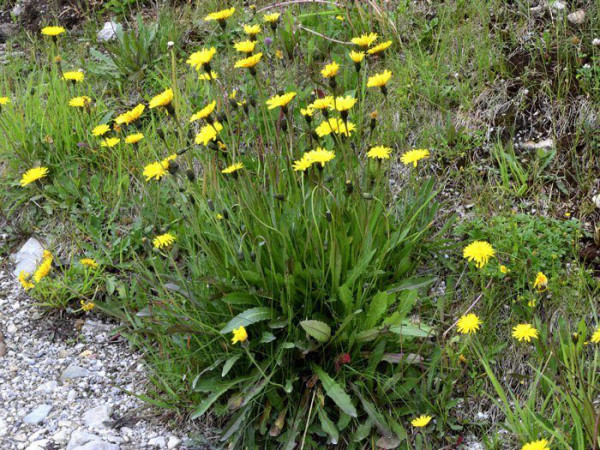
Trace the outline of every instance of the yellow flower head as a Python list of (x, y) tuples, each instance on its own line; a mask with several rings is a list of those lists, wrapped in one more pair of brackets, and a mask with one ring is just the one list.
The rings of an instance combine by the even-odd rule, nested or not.
[(213, 141), (216, 139), (217, 135), (224, 127), (218, 122), (214, 122), (213, 124), (203, 126), (200, 130), (200, 132), (196, 135), (195, 140), (196, 144), (208, 145), (209, 141)]
[(252, 53), (256, 47), (257, 41), (247, 40), (246, 41), (242, 41), (237, 43), (234, 43), (234, 47), (236, 51), (248, 54)]
[(495, 257), (495, 251), (492, 246), (488, 242), (484, 241), (475, 241), (464, 248), (463, 253), (463, 257), (471, 261), (475, 261), (477, 268), (481, 268), (486, 265), (490, 258)]
[(333, 133), (340, 135), (350, 136), (355, 129), (355, 125), (351, 122), (346, 122), (339, 118), (331, 118), (327, 120), (322, 122), (315, 130), (319, 137), (323, 137)]
[(73, 98), (69, 101), (69, 106), (73, 107), (77, 107), (81, 108), (86, 107), (90, 104), (92, 99), (90, 97), (84, 96), (81, 96)]
[(23, 187), (35, 181), (43, 178), (47, 176), (48, 172), (48, 168), (44, 167), (37, 167), (30, 169), (24, 173), (20, 181), (20, 185)]
[(356, 104), (357, 100), (351, 96), (347, 95), (349, 96), (343, 97), (337, 97), (335, 100), (334, 105), (336, 110), (340, 112), (344, 111), (348, 111), (350, 109)]
[(380, 44), (374, 47), (373, 47), (367, 51), (368, 54), (373, 55), (379, 53), (383, 51), (392, 45), (392, 41), (387, 41), (385, 42)]
[(153, 246), (158, 249), (162, 249), (168, 247), (174, 243), (176, 238), (175, 237), (175, 236), (169, 233), (164, 233), (166, 234), (159, 235), (154, 238), (152, 242), (153, 242)]
[(534, 288), (539, 292), (544, 292), (547, 288), (548, 283), (548, 279), (546, 275), (542, 272), (538, 272), (535, 279), (534, 284)]
[(291, 93), (286, 93), (282, 95), (277, 95), (272, 97), (265, 102), (268, 107), (268, 109), (273, 109), (279, 107), (286, 107), (289, 103), (297, 94), (296, 92), (289, 92)]
[(101, 136), (110, 131), (110, 126), (105, 124), (101, 124), (93, 128), (92, 133), (93, 136), (97, 137)]
[(205, 107), (196, 113), (192, 115), (189, 121), (192, 122), (206, 118), (210, 116), (214, 110), (216, 106), (216, 101), (213, 101)]
[(523, 446), (521, 450), (550, 450), (549, 443), (547, 440), (543, 439), (541, 440), (535, 441), (528, 443)]
[(308, 105), (307, 108), (301, 108), (300, 111), (301, 115), (306, 117), (312, 117), (314, 113), (314, 108), (310, 105)]
[(414, 149), (404, 153), (401, 158), (402, 163), (408, 165), (412, 163), (414, 167), (417, 167), (417, 163), (422, 159), (429, 158), (430, 154), (429, 150), (425, 149)]
[(313, 162), (310, 159), (303, 156), (300, 160), (294, 161), (293, 166), (292, 166), (294, 171), (301, 171), (303, 172), (307, 170), (311, 166)]
[(112, 138), (107, 138), (105, 139), (100, 143), (101, 147), (111, 148), (115, 146), (120, 143), (121, 140), (120, 139), (115, 137), (110, 137)]
[(244, 169), (244, 164), (242, 163), (236, 163), (227, 167), (221, 171), (224, 174), (231, 174), (243, 169)]
[(374, 159), (388, 159), (390, 158), (391, 150), (393, 150), (389, 147), (381, 146), (373, 146), (367, 153), (367, 157)]
[(69, 71), (63, 73), (63, 80), (78, 82), (82, 82), (84, 80), (85, 76), (83, 72), (77, 71)]
[(263, 16), (263, 20), (268, 23), (274, 23), (278, 21), (281, 15), (280, 13), (272, 13), (270, 14), (266, 14)]
[(261, 28), (259, 24), (251, 25), (245, 24), (243, 27), (244, 33), (248, 35), (249, 36), (255, 36), (261, 32)]
[(50, 273), (52, 267), (53, 257), (49, 256), (51, 257), (44, 258), (41, 263), (36, 270), (33, 276), (33, 280), (37, 283), (39, 282)]
[(233, 15), (235, 11), (235, 7), (231, 7), (233, 8), (226, 9), (211, 13), (206, 16), (204, 20), (207, 21), (220, 21), (218, 22), (224, 21)]
[(315, 99), (311, 105), (309, 105), (310, 108), (322, 110), (323, 109), (330, 108), (334, 105), (334, 100), (333, 96), (325, 96), (327, 97), (319, 98)]
[(428, 425), (432, 419), (432, 417), (428, 415), (422, 415), (415, 418), (411, 421), (411, 425), (414, 427), (419, 428), (424, 427)]
[(369, 34), (363, 34), (362, 36), (356, 37), (351, 39), (351, 42), (361, 47), (367, 47), (371, 46), (374, 41), (377, 40), (378, 36), (376, 33), (371, 33)]
[(324, 78), (330, 78), (334, 77), (338, 74), (340, 67), (338, 63), (334, 61), (328, 64), (322, 69), (321, 74)]
[(115, 123), (119, 125), (125, 124), (129, 124), (137, 120), (141, 115), (145, 109), (145, 104), (139, 104), (134, 108), (116, 117)]
[(202, 73), (199, 73), (198, 78), (200, 80), (207, 81), (214, 80), (218, 79), (218, 74), (214, 71), (209, 72), (211, 73), (206, 72)]
[(457, 327), (459, 333), (464, 334), (469, 334), (476, 333), (480, 328), (481, 322), (478, 316), (472, 313), (464, 315), (458, 320)]
[(34, 283), (31, 280), (30, 274), (29, 273), (22, 270), (18, 275), (18, 279), (22, 286), (25, 290), (28, 290), (34, 287)]
[(49, 26), (41, 29), (41, 33), (44, 35), (54, 37), (66, 32), (65, 28), (58, 26)]
[(87, 302), (83, 300), (80, 301), (81, 307), (81, 309), (86, 312), (88, 312), (92, 310), (95, 306), (95, 303), (91, 302)]
[(189, 65), (198, 71), (204, 65), (209, 63), (216, 52), (216, 48), (212, 47), (211, 48), (198, 51), (191, 54), (186, 62)]
[(252, 68), (257, 65), (260, 61), (262, 57), (263, 53), (258, 53), (256, 54), (251, 56), (247, 58), (237, 61), (234, 66), (236, 68)]
[(238, 328), (233, 330), (232, 344), (236, 344), (238, 342), (243, 342), (247, 340), (248, 339), (248, 335), (246, 330), (245, 327), (241, 326)]
[(173, 98), (173, 90), (170, 88), (152, 98), (149, 103), (149, 110), (157, 107), (163, 107), (167, 106), (172, 102)]
[(125, 141), (125, 143), (130, 144), (136, 144), (142, 140), (143, 138), (144, 140), (144, 134), (142, 133), (136, 133), (126, 136)]
[(530, 324), (526, 323), (524, 324), (519, 324), (513, 328), (512, 336), (520, 342), (526, 341), (527, 342), (531, 342), (532, 339), (538, 339), (538, 330)]
[(88, 267), (94, 269), (98, 267), (98, 263), (93, 259), (89, 258), (84, 258), (79, 261), (82, 266)]
[(353, 60), (352, 61), (357, 64), (362, 62), (364, 60), (365, 56), (365, 52), (359, 51), (361, 52), (352, 51), (349, 53), (349, 57)]
[(324, 167), (326, 163), (334, 159), (335, 157), (335, 152), (318, 147), (317, 149), (309, 151), (304, 154), (303, 159), (305, 159), (313, 164), (321, 164), (321, 167)]
[(510, 269), (508, 268), (504, 265), (500, 265), (499, 269), (502, 274), (506, 274), (510, 272)]
[(11, 101), (9, 97), (4, 96), (0, 96), (0, 106), (3, 106), (8, 104), (12, 102)]
[(392, 71), (386, 70), (380, 74), (376, 74), (370, 77), (367, 82), (367, 87), (379, 87), (381, 88), (386, 86), (392, 76)]
[(592, 343), (600, 344), (600, 327), (596, 329), (592, 335), (591, 340)]

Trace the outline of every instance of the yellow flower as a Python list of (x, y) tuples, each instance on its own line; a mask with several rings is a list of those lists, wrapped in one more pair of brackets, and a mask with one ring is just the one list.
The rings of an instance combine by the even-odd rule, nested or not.
[(321, 73), (324, 78), (330, 78), (334, 77), (338, 74), (340, 67), (338, 63), (334, 61), (331, 63), (326, 65), (324, 69), (322, 69)]
[(247, 58), (237, 61), (234, 66), (236, 68), (252, 68), (257, 64), (259, 63), (263, 54), (262, 53), (258, 53), (256, 54), (251, 56)]
[(354, 106), (357, 101), (356, 99), (349, 95), (345, 97), (338, 97), (336, 98), (334, 103), (335, 107), (336, 110), (340, 112), (346, 111), (350, 109)]
[(224, 21), (233, 15), (235, 11), (234, 7), (231, 8), (222, 10), (208, 14), (204, 19), (206, 21), (213, 21), (215, 20), (220, 22)]
[(273, 13), (269, 14), (265, 14), (263, 17), (263, 20), (268, 23), (274, 23), (278, 21), (280, 17), (281, 14), (279, 13)]
[(0, 106), (3, 106), (8, 104), (12, 102), (11, 101), (10, 98), (5, 96), (1, 96), (0, 99)]
[(380, 44), (368, 50), (367, 53), (371, 55), (379, 53), (383, 51), (392, 45), (392, 41), (387, 41), (385, 42)]
[(548, 279), (546, 275), (542, 272), (538, 272), (535, 279), (533, 287), (537, 289), (538, 292), (544, 292), (547, 288), (548, 283)]
[(360, 51), (362, 52), (351, 51), (349, 54), (349, 55), (353, 62), (357, 64), (362, 62), (364, 60), (365, 56), (365, 52)]
[(209, 81), (212, 79), (216, 80), (217, 78), (218, 80), (218, 75), (216, 72), (212, 71), (210, 73), (206, 72), (202, 73), (199, 73), (198, 78), (200, 80)]
[(592, 343), (596, 343), (596, 344), (600, 343), (600, 327), (596, 329), (592, 335), (591, 340)]
[(499, 269), (502, 274), (506, 274), (510, 272), (510, 268), (509, 270), (505, 265), (500, 265)]
[(217, 136), (218, 132), (219, 132), (224, 128), (219, 122), (215, 122), (212, 124), (203, 126), (200, 130), (200, 132), (196, 135), (195, 139), (195, 143), (198, 144), (208, 145), (209, 142), (215, 140)]
[(323, 137), (333, 133), (340, 135), (344, 135), (349, 136), (356, 128), (354, 124), (350, 122), (346, 122), (339, 118), (331, 118), (322, 122), (315, 130), (319, 137)]
[(210, 103), (205, 107), (196, 113), (192, 115), (189, 121), (190, 123), (199, 120), (206, 118), (213, 112), (216, 106), (216, 101), (214, 101)]
[(87, 302), (83, 300), (80, 301), (81, 307), (81, 309), (86, 312), (88, 312), (92, 310), (95, 306), (95, 303), (91, 302)]
[(93, 259), (89, 258), (84, 258), (79, 261), (81, 265), (92, 268), (94, 269), (98, 267), (98, 263)]
[(378, 35), (375, 33), (372, 33), (368, 34), (363, 34), (362, 36), (356, 37), (351, 39), (351, 42), (361, 47), (369, 47), (376, 39), (377, 41)]
[(306, 160), (311, 162), (311, 164), (321, 164), (321, 167), (324, 167), (326, 162), (332, 161), (335, 157), (335, 152), (318, 147), (318, 148), (305, 153), (302, 159), (306, 159)]
[(367, 87), (381, 87), (379, 88), (385, 87), (387, 83), (388, 83), (392, 76), (392, 71), (386, 70), (380, 74), (376, 74), (370, 77), (367, 82)]
[(33, 280), (37, 283), (41, 281), (45, 277), (48, 275), (52, 267), (53, 257), (51, 256), (43, 259), (41, 263), (36, 270), (33, 276)]
[(535, 441), (528, 443), (523, 446), (521, 450), (550, 450), (549, 444), (547, 440), (543, 439), (541, 440)]
[(277, 49), (275, 53), (276, 58), (281, 59), (283, 59), (283, 52), (281, 50)]
[(125, 124), (129, 124), (133, 122), (139, 118), (145, 109), (145, 104), (139, 104), (134, 108), (116, 117), (115, 123), (119, 125)]
[(170, 88), (152, 98), (149, 103), (149, 110), (157, 107), (163, 107), (167, 106), (172, 102), (173, 98), (173, 90)]
[(85, 76), (83, 72), (77, 71), (69, 71), (63, 73), (63, 80), (78, 82), (82, 82), (84, 80)]
[(236, 344), (238, 342), (243, 342), (247, 340), (248, 336), (246, 329), (242, 325), (238, 328), (233, 330), (232, 344)]
[(103, 147), (111, 148), (115, 146), (120, 143), (121, 140), (118, 138), (113, 137), (111, 138), (107, 138), (102, 141), (100, 145)]
[(21, 188), (39, 179), (46, 177), (48, 173), (48, 168), (44, 167), (36, 167), (31, 169), (30, 169), (24, 173), (20, 181)]
[(246, 41), (242, 41), (237, 43), (234, 43), (234, 48), (239, 52), (246, 53), (248, 54), (253, 52), (256, 46), (257, 42), (258, 41), (247, 40)]
[(216, 48), (212, 47), (209, 49), (203, 49), (197, 52), (192, 53), (189, 57), (186, 63), (195, 69), (198, 70), (203, 66), (209, 63), (216, 52)]
[(470, 313), (471, 314), (464, 315), (460, 318), (457, 324), (457, 328), (460, 334), (469, 334), (477, 332), (480, 328), (481, 322), (477, 315)]
[(86, 96), (80, 96), (78, 97), (72, 98), (69, 102), (69, 106), (74, 107), (87, 107), (91, 102), (91, 98)]
[(250, 36), (255, 36), (261, 32), (261, 28), (259, 24), (251, 25), (245, 24), (243, 27), (244, 33)]
[(272, 97), (265, 102), (269, 109), (273, 109), (279, 107), (285, 108), (293, 98), (297, 95), (295, 91), (281, 95), (277, 95)]
[(343, 22), (345, 20), (344, 16), (340, 15), (338, 15), (337, 14), (336, 19)]
[(415, 418), (411, 421), (411, 425), (418, 428), (424, 427), (428, 425), (432, 419), (432, 417), (428, 415), (422, 415), (420, 416)]
[(110, 126), (105, 124), (101, 124), (93, 128), (92, 133), (93, 136), (97, 137), (101, 136), (110, 131)]
[(485, 241), (478, 241), (476, 240), (463, 249), (463, 257), (471, 261), (475, 261), (477, 268), (481, 268), (486, 265), (490, 258), (495, 256), (495, 251), (489, 243)]
[(126, 136), (125, 141), (125, 143), (130, 144), (135, 144), (141, 141), (144, 137), (143, 133), (136, 133)]
[(404, 153), (401, 158), (402, 163), (408, 165), (412, 163), (414, 167), (417, 167), (417, 163), (422, 159), (429, 158), (430, 154), (429, 150), (425, 149), (414, 149)]
[(19, 274), (18, 279), (22, 286), (25, 290), (28, 290), (34, 287), (34, 283), (31, 280), (30, 274), (29, 273), (22, 270)]
[(161, 161), (154, 162), (144, 167), (143, 175), (146, 177), (146, 181), (149, 181), (153, 178), (158, 181), (168, 173), (170, 165), (170, 161), (175, 160), (177, 155), (173, 154)]
[(174, 243), (176, 238), (172, 234), (168, 233), (167, 233), (157, 236), (153, 239), (153, 244), (155, 248), (160, 249), (165, 248), (169, 246)]
[(294, 171), (301, 171), (303, 172), (307, 170), (311, 166), (313, 162), (309, 159), (303, 156), (300, 160), (294, 161), (293, 166)]
[(383, 146), (373, 146), (367, 153), (367, 157), (374, 159), (388, 159), (390, 158), (391, 148)]
[(58, 26), (50, 26), (42, 28), (41, 33), (44, 35), (48, 36), (55, 37), (65, 32), (66, 32), (65, 28)]
[(326, 96), (326, 97), (315, 99), (311, 105), (309, 105), (310, 108), (322, 110), (323, 109), (330, 108), (333, 106), (334, 100), (333, 96)]
[(244, 167), (243, 163), (236, 163), (227, 167), (221, 171), (224, 174), (231, 174), (243, 169)]
[(526, 341), (527, 342), (531, 342), (532, 339), (538, 339), (538, 330), (530, 324), (526, 323), (524, 324), (519, 324), (513, 328), (512, 336), (520, 342)]

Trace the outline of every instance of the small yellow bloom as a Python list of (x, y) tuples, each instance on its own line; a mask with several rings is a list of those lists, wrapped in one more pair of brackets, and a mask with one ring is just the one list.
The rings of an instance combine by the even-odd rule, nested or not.
[(550, 450), (549, 443), (547, 440), (543, 439), (541, 440), (535, 441), (528, 443), (523, 446), (521, 450)]
[(115, 146), (121, 142), (120, 138), (112, 137), (111, 138), (107, 138), (105, 139), (100, 143), (101, 147), (111, 148)]
[(38, 283), (45, 277), (50, 273), (52, 267), (53, 257), (51, 256), (43, 259), (41, 263), (36, 270), (33, 276), (33, 280)]
[(198, 78), (200, 80), (207, 81), (214, 80), (218, 79), (218, 75), (216, 72), (212, 71), (210, 73), (206, 72), (203, 73), (199, 73)]
[(93, 128), (92, 133), (93, 136), (98, 137), (103, 135), (110, 131), (110, 126), (105, 124), (101, 124)]
[(280, 17), (281, 14), (279, 13), (273, 13), (269, 14), (265, 14), (263, 17), (263, 20), (268, 23), (274, 23), (278, 21)]
[(19, 274), (18, 279), (22, 286), (25, 290), (29, 290), (35, 286), (33, 282), (32, 283), (30, 275), (29, 273), (22, 270)]
[(120, 115), (115, 118), (115, 123), (119, 125), (125, 124), (129, 124), (137, 120), (142, 114), (145, 109), (145, 104), (138, 104), (136, 107)]
[(326, 163), (334, 159), (335, 157), (335, 152), (318, 147), (317, 149), (309, 151), (304, 154), (303, 158), (311, 162), (311, 164), (321, 164), (321, 167), (324, 167)]
[(365, 56), (365, 52), (360, 51), (362, 52), (351, 51), (349, 54), (349, 56), (352, 60), (353, 62), (357, 64), (362, 62), (364, 60)]
[(247, 340), (248, 339), (248, 335), (246, 330), (245, 327), (241, 326), (238, 328), (233, 330), (232, 344), (236, 344), (238, 342), (243, 342)]
[(369, 34), (363, 34), (362, 36), (356, 37), (351, 39), (351, 42), (361, 47), (367, 47), (371, 46), (374, 41), (377, 40), (378, 36), (376, 33), (371, 33)]
[(49, 26), (41, 29), (41, 33), (44, 35), (54, 37), (66, 32), (65, 28), (58, 26)]
[(387, 41), (385, 42), (380, 44), (374, 47), (373, 47), (367, 51), (368, 54), (373, 55), (379, 53), (383, 51), (392, 45), (392, 41)]
[(420, 416), (415, 418), (411, 421), (411, 425), (417, 428), (419, 428), (424, 427), (428, 425), (432, 419), (432, 417), (428, 415), (422, 415)]
[(220, 21), (218, 22), (224, 21), (233, 15), (235, 11), (234, 7), (231, 8), (222, 10), (208, 14), (204, 19), (206, 21)]
[(0, 96), (0, 106), (4, 106), (10, 103), (11, 103), (11, 101), (9, 97), (4, 96)]
[(142, 175), (146, 177), (146, 181), (150, 181), (152, 179), (159, 180), (166, 175), (169, 171), (171, 161), (175, 160), (177, 155), (173, 154), (166, 158), (161, 161), (157, 161), (146, 166), (145, 167)]
[(356, 129), (356, 126), (351, 122), (343, 120), (339, 118), (331, 118), (327, 120), (322, 122), (315, 130), (319, 137), (323, 137), (333, 133), (340, 135), (350, 136), (352, 132)]
[(24, 173), (21, 179), (20, 183), (21, 187), (23, 187), (35, 181), (43, 178), (47, 176), (48, 172), (48, 168), (44, 167), (36, 167), (31, 169), (30, 169)]
[(463, 257), (471, 261), (475, 261), (477, 268), (482, 268), (488, 263), (489, 259), (495, 256), (495, 251), (492, 246), (492, 245), (485, 241), (478, 241), (476, 240), (463, 249)]
[(367, 157), (374, 159), (388, 159), (390, 158), (391, 150), (393, 150), (389, 147), (381, 146), (375, 146), (370, 149), (367, 153)]
[(244, 164), (242, 163), (236, 163), (227, 167), (221, 171), (224, 174), (232, 174), (240, 170), (244, 169)]
[(527, 342), (531, 342), (532, 339), (538, 339), (539, 334), (537, 329), (530, 324), (526, 323), (524, 324), (519, 324), (513, 328), (512, 336), (520, 342), (526, 341)]
[(256, 54), (251, 56), (247, 58), (237, 61), (234, 66), (236, 68), (252, 68), (259, 63), (261, 59), (263, 54), (262, 53), (258, 53)]
[(338, 63), (334, 61), (328, 64), (322, 69), (321, 74), (324, 78), (330, 78), (334, 77), (338, 74), (340, 67)]
[(310, 168), (312, 164), (311, 160), (305, 157), (304, 157), (299, 160), (295, 161), (294, 161), (292, 166), (294, 171), (301, 171), (303, 172)]
[(252, 53), (256, 47), (257, 41), (247, 40), (246, 41), (242, 41), (237, 43), (234, 43), (234, 47), (236, 51), (248, 54)]
[(464, 334), (469, 334), (476, 333), (480, 328), (481, 322), (477, 315), (470, 313), (471, 314), (464, 315), (460, 318), (457, 324), (457, 328), (459, 333)]
[(510, 272), (512, 270), (508, 269), (505, 265), (500, 265), (499, 269), (502, 274), (506, 274)]
[(333, 96), (325, 96), (327, 97), (319, 98), (315, 99), (311, 105), (308, 106), (313, 109), (318, 109), (320, 110), (332, 107), (334, 103), (334, 99)]
[(174, 94), (173, 95), (173, 90), (170, 88), (152, 98), (149, 103), (149, 110), (158, 107), (163, 107), (167, 106), (172, 102)]
[(199, 133), (195, 136), (195, 143), (197, 144), (208, 145), (209, 142), (215, 140), (218, 134), (224, 127), (218, 122), (214, 122), (213, 124), (206, 125), (201, 128)]
[(92, 310), (95, 306), (95, 303), (91, 302), (87, 302), (83, 300), (80, 301), (81, 307), (81, 309), (86, 312), (88, 312)]
[(402, 163), (408, 165), (412, 163), (414, 167), (417, 167), (417, 163), (422, 159), (429, 158), (430, 154), (429, 150), (425, 149), (413, 149), (403, 154), (401, 158)]
[(353, 97), (349, 95), (345, 97), (337, 97), (334, 102), (335, 109), (340, 112), (347, 111), (353, 107), (356, 103), (357, 102), (356, 98)]
[(69, 101), (69, 106), (74, 107), (79, 107), (81, 108), (86, 107), (90, 104), (92, 99), (90, 97), (84, 96), (81, 96), (73, 98)]
[(386, 70), (383, 72), (369, 77), (367, 83), (367, 87), (379, 87), (381, 88), (386, 86), (392, 76), (392, 71)]
[(539, 293), (543, 292), (547, 290), (548, 280), (547, 276), (542, 272), (541, 271), (537, 273), (534, 283), (534, 287)]
[(125, 137), (125, 143), (130, 144), (135, 144), (139, 143), (143, 138), (144, 140), (144, 134), (142, 133), (135, 133)]
[(192, 115), (189, 121), (190, 123), (199, 120), (206, 118), (210, 116), (214, 110), (216, 106), (216, 101), (214, 101), (210, 103), (205, 107), (196, 113)]
[(195, 69), (198, 70), (210, 62), (217, 50), (213, 47), (207, 49), (203, 49), (197, 52), (192, 53), (189, 57), (186, 63)]
[(282, 108), (286, 107), (289, 103), (297, 94), (296, 92), (292, 92), (281, 95), (277, 95), (272, 97), (265, 102), (269, 109), (273, 109), (278, 107), (282, 107)]
[(158, 249), (162, 249), (168, 247), (174, 243), (176, 239), (175, 236), (169, 233), (167, 233), (157, 236), (153, 239), (153, 243), (154, 247)]
[(314, 108), (310, 105), (306, 107), (308, 108), (301, 108), (300, 111), (301, 115), (305, 116), (312, 117), (314, 113)]
[(94, 269), (98, 267), (98, 263), (93, 259), (89, 258), (84, 258), (79, 261), (81, 265)]
[(249, 36), (255, 36), (261, 32), (261, 28), (259, 24), (251, 25), (245, 24), (243, 27), (244, 33), (248, 35)]
[(338, 15), (337, 14), (336, 19), (342, 22), (345, 20), (344, 16), (340, 15)]
[(63, 80), (78, 82), (80, 82), (84, 81), (85, 76), (83, 72), (77, 71), (71, 71), (67, 72), (63, 72)]
[(591, 340), (592, 343), (600, 344), (600, 327), (596, 329), (592, 335)]

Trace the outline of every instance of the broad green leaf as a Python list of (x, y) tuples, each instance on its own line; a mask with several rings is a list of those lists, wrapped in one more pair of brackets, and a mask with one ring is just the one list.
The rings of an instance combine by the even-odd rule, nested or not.
[(226, 361), (223, 367), (221, 377), (225, 377), (231, 369), (235, 363), (240, 357), (242, 355), (238, 354), (233, 356)]
[(370, 303), (367, 312), (364, 324), (363, 329), (369, 329), (375, 327), (379, 322), (387, 310), (388, 306), (388, 301), (389, 295), (385, 292), (378, 292), (373, 298)]
[(329, 435), (332, 444), (337, 444), (339, 439), (339, 433), (335, 425), (328, 416), (324, 408), (320, 407), (317, 409), (321, 425), (323, 431)]
[(420, 288), (428, 285), (434, 282), (438, 278), (434, 276), (430, 276), (428, 277), (417, 277), (411, 278), (400, 283), (399, 284), (387, 289), (388, 294), (405, 290), (412, 290)]
[(348, 314), (353, 308), (354, 304), (354, 300), (351, 292), (347, 285), (343, 285), (341, 286), (340, 286), (338, 294), (345, 308), (346, 314)]
[(191, 414), (190, 418), (192, 420), (201, 416), (225, 393), (232, 387), (237, 383), (229, 383), (222, 386), (216, 391), (212, 393), (205, 399), (199, 404), (195, 411)]
[(246, 327), (247, 326), (260, 321), (271, 319), (273, 315), (273, 311), (267, 307), (255, 307), (247, 310), (241, 313), (229, 321), (227, 325), (219, 332), (223, 334), (229, 333), (238, 328), (242, 326)]
[(361, 332), (357, 334), (355, 338), (357, 343), (368, 342), (375, 340), (380, 334), (380, 330), (378, 329), (370, 329)]
[(368, 418), (365, 422), (356, 428), (356, 430), (351, 438), (353, 442), (359, 442), (367, 438), (371, 432), (372, 426), (372, 422), (370, 418)]
[(415, 337), (427, 337), (431, 336), (433, 332), (433, 328), (427, 325), (423, 324), (419, 326), (408, 322), (404, 322), (403, 324), (391, 326), (389, 329), (390, 332), (404, 336)]
[(328, 325), (323, 322), (315, 320), (307, 320), (300, 322), (301, 327), (305, 330), (307, 334), (315, 339), (319, 342), (323, 343), (328, 341), (331, 335), (331, 329)]
[(356, 409), (352, 403), (350, 396), (344, 391), (342, 387), (317, 365), (313, 365), (313, 369), (320, 379), (326, 393), (342, 411), (354, 418), (358, 417)]

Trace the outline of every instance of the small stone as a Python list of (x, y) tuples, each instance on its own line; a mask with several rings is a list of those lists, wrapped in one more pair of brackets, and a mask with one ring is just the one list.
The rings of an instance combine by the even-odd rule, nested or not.
[(182, 440), (175, 436), (170, 436), (168, 440), (167, 447), (170, 450), (176, 449), (177, 448), (181, 445), (182, 441)]
[(584, 10), (580, 9), (568, 15), (567, 16), (568, 21), (576, 25), (581, 25), (585, 20), (585, 16), (586, 14)]
[(62, 429), (56, 433), (52, 436), (52, 440), (57, 444), (66, 444), (69, 440), (70, 435), (70, 431), (67, 429)]
[(15, 334), (18, 330), (19, 329), (15, 325), (11, 323), (11, 324), (7, 326), (6, 330), (8, 334)]
[(15, 268), (12, 274), (17, 278), (22, 270), (31, 274), (35, 271), (38, 263), (42, 258), (44, 249), (39, 241), (32, 237), (25, 243), (17, 253), (11, 255), (11, 260), (15, 263)]
[(44, 404), (35, 408), (28, 414), (24, 417), (23, 421), (28, 424), (36, 425), (42, 422), (48, 415), (53, 406)]
[(70, 402), (74, 401), (77, 397), (77, 391), (75, 390), (70, 390), (67, 395), (67, 400)]
[(47, 393), (51, 393), (55, 391), (58, 386), (58, 382), (54, 380), (45, 383), (41, 385), (36, 388), (36, 391)]
[(48, 445), (49, 441), (48, 439), (43, 439), (31, 443), (27, 448), (26, 446), (26, 450), (46, 450)]
[(113, 422), (112, 422), (111, 418), (112, 408), (107, 405), (100, 405), (84, 413), (83, 418), (84, 424), (88, 427), (93, 428), (97, 428), (102, 429), (111, 428)]
[(154, 447), (163, 448), (167, 445), (166, 443), (166, 439), (161, 436), (148, 440), (148, 445)]
[(90, 370), (74, 365), (69, 365), (60, 377), (60, 381), (64, 381), (73, 379), (78, 378), (86, 377), (90, 375)]
[(101, 438), (94, 434), (86, 432), (80, 429), (73, 432), (67, 446), (67, 450), (71, 450), (78, 449), (83, 446), (89, 443), (96, 442), (102, 442)]
[(552, 8), (558, 11), (561, 11), (565, 9), (566, 7), (565, 3), (564, 3), (559, 0), (557, 0), (552, 4)]
[(123, 29), (121, 25), (112, 21), (104, 22), (103, 28), (97, 32), (97, 40), (100, 42), (109, 41), (115, 39), (119, 30)]

